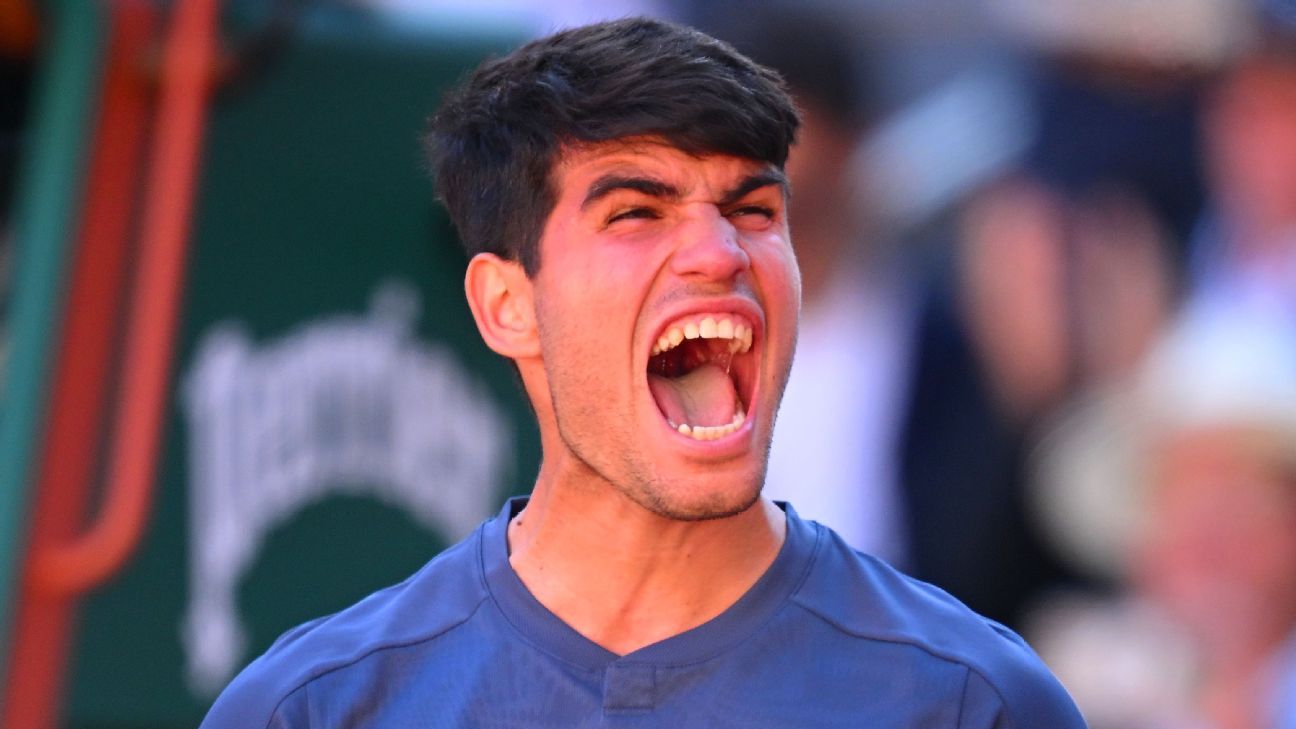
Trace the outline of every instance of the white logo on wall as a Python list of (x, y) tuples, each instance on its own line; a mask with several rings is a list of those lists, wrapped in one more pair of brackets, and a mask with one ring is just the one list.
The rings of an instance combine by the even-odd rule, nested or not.
[(221, 323), (204, 335), (184, 384), (183, 401), (189, 435), (190, 521), (190, 593), (182, 634), (190, 683), (195, 691), (211, 696), (228, 681), (246, 652), (246, 637), (237, 612), (237, 587), (268, 533), (307, 506), (333, 494), (364, 494), (405, 510), (422, 525), (457, 541), (489, 514), (511, 458), (511, 428), (496, 402), (450, 353), (413, 339), (413, 327), (419, 312), (418, 294), (407, 285), (390, 281), (377, 289), (367, 316), (338, 316), (310, 323), (259, 349), (238, 325)]

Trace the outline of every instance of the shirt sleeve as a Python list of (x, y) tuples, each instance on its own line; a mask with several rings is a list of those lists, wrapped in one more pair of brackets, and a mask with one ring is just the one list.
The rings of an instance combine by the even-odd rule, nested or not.
[(1087, 725), (1068, 694), (1047, 671), (1021, 676), (1001, 690), (976, 671), (969, 670), (965, 685), (958, 729), (1086, 729)]
[(198, 729), (309, 729), (309, 724), (306, 684), (285, 695), (276, 693), (269, 685), (256, 681), (252, 671), (244, 671), (221, 693)]

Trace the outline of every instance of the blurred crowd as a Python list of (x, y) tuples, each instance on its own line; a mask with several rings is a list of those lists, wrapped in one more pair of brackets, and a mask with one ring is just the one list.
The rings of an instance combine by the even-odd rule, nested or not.
[[(534, 11), (534, 29), (614, 13), (651, 12), (699, 26), (783, 72), (806, 117), (790, 162), (793, 232), (805, 288), (798, 352), (771, 455), (767, 493), (832, 526), (861, 550), (876, 553), (1026, 634), (1075, 697), (1095, 729), (1296, 727), (1296, 3), (1280, 0), (983, 0), (979, 2), (649, 2), (583, 3), (477, 2), (477, 13)], [(9, 190), (24, 78), (1, 76), (0, 194)], [(370, 0), (382, 12), (433, 17), (462, 10), (456, 3)]]

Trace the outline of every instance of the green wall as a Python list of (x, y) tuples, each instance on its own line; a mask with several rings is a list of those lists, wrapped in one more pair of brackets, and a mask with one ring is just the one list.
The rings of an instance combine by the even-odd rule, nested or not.
[[(335, 7), (307, 13), (288, 45), (260, 73), (217, 97), (208, 129), (166, 438), (155, 511), (138, 555), (120, 577), (85, 602), (71, 664), (68, 727), (188, 727), (197, 724), (212, 697), (194, 685), (185, 633), (187, 607), (194, 594), (195, 524), (210, 517), (200, 481), (233, 462), (250, 476), (224, 474), (221, 488), (239, 488), (262, 512), (217, 523), (208, 536), (254, 552), (236, 574), (234, 598), (246, 641), (238, 666), (265, 649), (280, 632), (305, 619), (339, 609), (376, 588), (401, 580), (457, 537), (411, 509), (408, 484), (400, 496), (378, 478), (333, 467), (331, 483), (306, 483), (283, 472), (326, 473), (331, 442), (341, 449), (381, 437), (422, 438), (423, 461), (403, 469), (434, 490), (454, 488), (484, 455), (497, 454), (489, 493), (465, 495), (457, 513), (480, 520), (508, 495), (528, 490), (539, 458), (538, 437), (509, 367), (480, 343), (461, 292), (465, 260), (434, 197), (417, 139), (443, 88), (488, 53), (507, 49), (515, 39), (439, 29), (399, 30)], [(403, 358), (435, 374), (405, 386), (433, 426), (389, 424), (392, 397), (382, 384), (410, 368), (386, 368), (372, 350), (395, 341)], [(218, 436), (196, 432), (197, 400), (224, 417)], [(205, 365), (224, 389), (194, 385)], [(372, 462), (367, 473), (381, 474), (391, 463)], [(383, 339), (382, 326), (406, 328)], [(494, 427), (492, 441), (474, 431)]]

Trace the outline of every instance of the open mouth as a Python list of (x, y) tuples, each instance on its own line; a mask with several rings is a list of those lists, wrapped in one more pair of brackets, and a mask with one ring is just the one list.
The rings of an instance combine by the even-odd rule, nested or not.
[(681, 318), (666, 326), (653, 346), (648, 363), (648, 385), (659, 409), (669, 426), (684, 435), (697, 440), (714, 440), (734, 432), (744, 424), (750, 401), (752, 347), (754, 327), (747, 318), (734, 314), (697, 314)]

